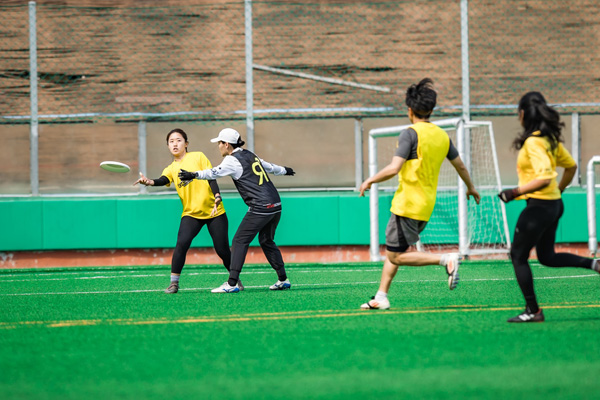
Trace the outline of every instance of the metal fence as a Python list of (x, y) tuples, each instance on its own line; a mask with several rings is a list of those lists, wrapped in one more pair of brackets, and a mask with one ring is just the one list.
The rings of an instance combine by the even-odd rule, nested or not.
[[(403, 90), (426, 75), (433, 78), (439, 94), (438, 115), (513, 115), (516, 102), (525, 91), (537, 89), (562, 111), (597, 114), (600, 110), (600, 57), (597, 32), (600, 26), (600, 3), (590, 0), (486, 1), (482, 0), (340, 1), (244, 1), (161, 7), (90, 7), (38, 4), (0, 7), (4, 23), (0, 30), (0, 129), (8, 146), (0, 152), (2, 169), (0, 193), (21, 193), (30, 181), (49, 182), (50, 178), (37, 175), (36, 169), (65, 163), (64, 157), (52, 158), (61, 151), (34, 131), (37, 123), (55, 127), (57, 141), (65, 124), (191, 123), (217, 128), (234, 122), (246, 129), (250, 145), (281, 138), (254, 132), (254, 121), (295, 119), (354, 118), (383, 118), (404, 116)], [(24, 140), (30, 141), (29, 163), (22, 166)], [(49, 183), (47, 192), (71, 192), (63, 185)], [(332, 182), (318, 182), (318, 186), (335, 186), (341, 179), (334, 172)], [(351, 187), (355, 176), (353, 169), (348, 179), (340, 181)], [(23, 125), (30, 127), (29, 138), (23, 138)], [(328, 156), (313, 148), (315, 159)], [(148, 158), (137, 155), (131, 156), (135, 162)], [(350, 129), (349, 143), (355, 142)]]

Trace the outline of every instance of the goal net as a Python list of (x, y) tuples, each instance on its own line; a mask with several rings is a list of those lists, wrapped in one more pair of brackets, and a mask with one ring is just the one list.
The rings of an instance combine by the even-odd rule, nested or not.
[[(473, 199), (466, 201), (466, 188), (448, 160), (444, 161), (440, 171), (436, 204), (432, 216), (417, 245), (419, 250), (433, 252), (458, 252), (463, 256), (469, 257), (480, 256), (488, 257), (492, 254), (506, 254), (510, 247), (510, 238), (504, 205), (497, 196), (501, 188), (501, 183), (491, 121), (475, 121), (465, 122), (459, 118), (431, 121), (445, 130), (458, 150), (482, 198), (478, 206)], [(385, 230), (392, 198), (398, 185), (397, 177), (372, 186), (370, 193), (370, 215), (371, 226), (370, 247), (371, 261), (381, 260), (380, 243), (385, 243)], [(399, 133), (411, 125), (372, 129), (369, 133), (369, 172), (371, 176), (392, 159)]]

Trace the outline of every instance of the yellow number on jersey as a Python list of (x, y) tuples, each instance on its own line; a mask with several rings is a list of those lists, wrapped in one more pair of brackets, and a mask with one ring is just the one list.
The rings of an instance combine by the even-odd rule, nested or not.
[(252, 169), (254, 173), (258, 176), (259, 176), (259, 185), (263, 185), (263, 179), (267, 182), (269, 182), (268, 176), (266, 172), (265, 172), (259, 159), (255, 158), (256, 161), (252, 164)]

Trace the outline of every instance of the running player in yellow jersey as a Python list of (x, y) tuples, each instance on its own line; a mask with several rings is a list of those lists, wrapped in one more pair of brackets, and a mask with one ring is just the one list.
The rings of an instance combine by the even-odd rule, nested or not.
[[(573, 179), (577, 169), (577, 164), (562, 144), (563, 140), (561, 130), (564, 126), (557, 111), (548, 105), (540, 92), (529, 92), (522, 97), (518, 107), (519, 117), (523, 130), (513, 142), (513, 147), (519, 151), (517, 161), (518, 187), (504, 190), (498, 195), (505, 203), (515, 199), (524, 199), (528, 202), (518, 219), (511, 248), (511, 257), (517, 280), (526, 302), (526, 310), (507, 322), (543, 322), (545, 318), (542, 310), (538, 304), (534, 290), (533, 277), (528, 261), (531, 249), (535, 246), (539, 262), (543, 265), (551, 267), (576, 267), (595, 270), (600, 273), (600, 260), (582, 257), (568, 253), (554, 253), (555, 237), (558, 224), (564, 210), (561, 194)], [(557, 175), (556, 167), (565, 168), (559, 183), (556, 179)]]
[(437, 95), (433, 88), (431, 79), (425, 78), (417, 84), (410, 85), (406, 93), (406, 104), (408, 108), (408, 117), (413, 125), (399, 134), (397, 149), (390, 164), (373, 176), (364, 181), (360, 188), (360, 197), (374, 183), (378, 183), (399, 175), (399, 186), (392, 200), (391, 215), (386, 230), (386, 239), (387, 257), (384, 263), (379, 290), (371, 300), (361, 306), (362, 309), (390, 309), (388, 294), (393, 279), (400, 265), (413, 266), (442, 265), (448, 275), (448, 282), (450, 290), (455, 288), (459, 280), (458, 271), (460, 263), (458, 254), (447, 254), (439, 255), (407, 250), (419, 240), (419, 235), (424, 229), (432, 214), (436, 199), (439, 171), (444, 159), (448, 159), (466, 185), (467, 189), (467, 198), (473, 197), (478, 204), (481, 199), (473, 184), (469, 174), (456, 149), (445, 131), (428, 121), (436, 104)]
[[(222, 201), (218, 185), (215, 180), (205, 181), (182, 182), (177, 175), (181, 168), (194, 170), (212, 168), (211, 163), (202, 152), (187, 152), (188, 140), (187, 134), (182, 129), (174, 129), (167, 134), (167, 145), (174, 158), (173, 162), (163, 170), (160, 178), (154, 179), (149, 179), (140, 172), (140, 177), (134, 184), (142, 184), (148, 186), (168, 186), (172, 183), (176, 185), (176, 189), (183, 206), (183, 210), (176, 245), (172, 256), (171, 275), (171, 283), (165, 292), (172, 294), (178, 292), (180, 275), (185, 263), (187, 253), (193, 240), (205, 224), (213, 241), (215, 250), (229, 272), (231, 255), (228, 237), (228, 221)], [(243, 287), (240, 282), (239, 286), (243, 291)]]

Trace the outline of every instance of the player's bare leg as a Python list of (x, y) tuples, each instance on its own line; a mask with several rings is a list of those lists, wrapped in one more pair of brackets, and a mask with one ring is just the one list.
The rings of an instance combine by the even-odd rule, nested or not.
[(393, 264), (405, 266), (416, 266), (441, 265), (445, 267), (448, 278), (449, 289), (452, 290), (457, 286), (459, 279), (458, 271), (460, 264), (460, 259), (458, 254), (453, 253), (440, 255), (421, 252), (415, 252), (397, 253), (388, 251), (388, 257)]

